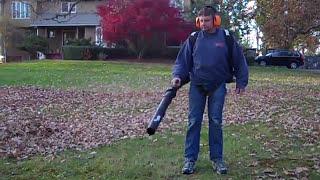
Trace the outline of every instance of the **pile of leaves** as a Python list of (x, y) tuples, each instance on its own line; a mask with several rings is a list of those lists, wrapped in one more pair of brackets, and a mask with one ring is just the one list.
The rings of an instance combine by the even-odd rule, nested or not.
[[(162, 97), (163, 92), (141, 92), (107, 93), (73, 90), (47, 89), (29, 86), (27, 87), (0, 87), (0, 156), (14, 157), (20, 159), (36, 154), (53, 154), (68, 149), (84, 150), (111, 143), (120, 139), (146, 136), (146, 127)], [(306, 97), (300, 94), (291, 94), (278, 90), (269, 90), (249, 90), (246, 95), (241, 97), (231, 94), (227, 96), (224, 118), (226, 124), (243, 123), (250, 121), (264, 121), (269, 122), (275, 127), (280, 126), (284, 128), (288, 136), (298, 136), (307, 143), (314, 143), (319, 141), (319, 110), (313, 103), (314, 97), (320, 97), (318, 92), (309, 92), (310, 101), (305, 101)], [(158, 129), (158, 133), (168, 130), (177, 133), (184, 133), (187, 119), (188, 103), (188, 97), (187, 88), (182, 88), (168, 110), (163, 122)]]
[(99, 93), (80, 91), (67, 91), (47, 89), (42, 89), (33, 87), (13, 88), (8, 87), (0, 89), (0, 102), (1, 106), (0, 113), (0, 137), (1, 155), (11, 156), (19, 158), (38, 153), (44, 154), (53, 153), (69, 148), (74, 148), (79, 150), (96, 147), (102, 144), (108, 144), (115, 140), (144, 134), (145, 129), (145, 125), (152, 113), (150, 110), (150, 102), (154, 102), (158, 96), (150, 93), (131, 93), (119, 94)]

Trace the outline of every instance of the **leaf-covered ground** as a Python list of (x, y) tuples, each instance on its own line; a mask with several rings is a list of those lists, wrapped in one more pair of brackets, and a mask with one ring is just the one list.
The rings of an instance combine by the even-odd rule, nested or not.
[[(43, 67), (44, 72), (36, 69), (36, 64), (28, 63), (24, 66), (17, 64), (30, 76), (27, 80), (20, 81), (22, 77), (4, 77), (5, 81), (0, 81), (0, 135), (0, 156), (5, 157), (12, 157), (22, 159), (38, 154), (49, 155), (68, 149), (84, 150), (112, 143), (121, 139), (140, 137), (146, 137), (145, 129), (156, 108), (162, 97), (170, 72), (170, 67), (155, 65), (138, 66), (133, 64), (134, 69), (126, 69), (121, 66), (131, 66), (111, 63), (91, 68), (83, 70), (88, 64), (82, 62), (78, 65), (71, 63), (66, 65), (73, 67), (56, 71), (54, 67), (63, 67), (58, 64), (51, 69), (52, 62), (45, 62), (48, 64), (37, 64)], [(235, 96), (232, 91), (234, 85), (229, 85), (224, 117), (226, 126), (233, 124), (243, 124), (249, 122), (259, 122), (266, 123), (269, 128), (282, 133), (267, 137), (264, 132), (256, 132), (253, 138), (262, 142), (265, 150), (271, 153), (271, 158), (262, 160), (257, 159), (253, 160), (251, 166), (264, 165), (269, 168), (263, 170), (262, 176), (268, 177), (277, 176), (267, 164), (280, 158), (285, 154), (290, 153), (290, 148), (310, 147), (310, 161), (315, 162), (310, 166), (319, 172), (319, 155), (320, 147), (319, 142), (320, 138), (320, 73), (292, 72), (285, 69), (251, 68), (250, 86), (249, 86), (245, 96)], [(166, 116), (157, 133), (169, 131), (178, 134), (184, 134), (187, 118), (188, 86), (182, 88), (168, 110)], [(295, 177), (311, 170), (309, 166), (305, 166), (292, 169), (285, 169), (284, 173)], [(32, 76), (32, 70), (34, 74), (46, 75), (49, 79), (47, 84)], [(79, 77), (58, 76), (62, 74), (69, 74), (65, 71), (70, 69), (71, 73), (78, 73)], [(14, 65), (3, 67), (7, 75), (11, 73)], [(114, 74), (111, 79), (98, 79), (110, 75)], [(60, 77), (59, 79), (49, 78), (53, 74)], [(120, 68), (116, 77), (114, 73), (116, 68)], [(79, 82), (73, 84), (73, 78), (77, 78)], [(279, 140), (282, 136), (289, 141)], [(132, 79), (136, 81), (125, 81), (122, 79)], [(19, 82), (13, 83), (11, 78)], [(240, 136), (235, 131), (234, 136)], [(90, 75), (91, 79), (85, 79)], [(153, 72), (152, 66), (156, 67)], [(251, 156), (255, 156), (254, 151)]]
[[(119, 139), (144, 135), (146, 126), (155, 111), (156, 105), (161, 100), (162, 92), (144, 92), (106, 93), (88, 91), (45, 89), (37, 87), (0, 87), (1, 119), (0, 123), (1, 131), (1, 154), (6, 156), (21, 157), (39, 153), (46, 154), (63, 150), (67, 148), (86, 149), (109, 143)], [(248, 90), (245, 97), (236, 97), (230, 90), (225, 109), (225, 123), (243, 123), (249, 121), (266, 121), (271, 123), (275, 126), (283, 126), (287, 136), (303, 138), (307, 144), (317, 142), (319, 138), (319, 115), (320, 107), (315, 103), (320, 101), (320, 92), (310, 92), (304, 93), (288, 93), (275, 88), (266, 90)], [(188, 100), (185, 87), (178, 95), (168, 112), (160, 130), (169, 129), (175, 132), (180, 132), (185, 125)]]

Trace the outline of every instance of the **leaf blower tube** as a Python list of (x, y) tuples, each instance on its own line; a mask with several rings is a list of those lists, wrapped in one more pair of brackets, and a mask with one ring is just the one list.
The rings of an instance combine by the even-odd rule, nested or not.
[(162, 120), (165, 115), (166, 111), (168, 107), (171, 103), (173, 98), (176, 96), (177, 90), (183, 86), (185, 84), (189, 82), (189, 79), (187, 79), (181, 81), (181, 86), (179, 87), (171, 87), (166, 90), (164, 95), (156, 111), (156, 112), (152, 118), (149, 122), (147, 129), (147, 133), (150, 135), (153, 135), (157, 129)]

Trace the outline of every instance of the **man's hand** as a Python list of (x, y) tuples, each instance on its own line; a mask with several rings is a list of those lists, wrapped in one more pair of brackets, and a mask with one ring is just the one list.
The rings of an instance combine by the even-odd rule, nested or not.
[(236, 87), (235, 92), (237, 95), (241, 95), (244, 94), (245, 90), (246, 89), (242, 88)]
[(176, 77), (174, 78), (173, 78), (171, 82), (173, 88), (174, 87), (180, 87), (181, 85), (181, 79), (177, 77)]

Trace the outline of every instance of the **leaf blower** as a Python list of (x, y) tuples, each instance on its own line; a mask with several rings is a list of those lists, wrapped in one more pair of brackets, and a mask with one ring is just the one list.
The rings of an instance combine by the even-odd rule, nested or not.
[(154, 115), (150, 121), (149, 122), (147, 129), (147, 133), (150, 135), (156, 134), (155, 133), (165, 114), (168, 107), (171, 103), (173, 98), (176, 96), (177, 90), (183, 86), (185, 84), (189, 82), (189, 79), (185, 79), (187, 80), (182, 80), (181, 83), (180, 87), (171, 87), (166, 90), (164, 95), (159, 105), (158, 106), (156, 111)]

